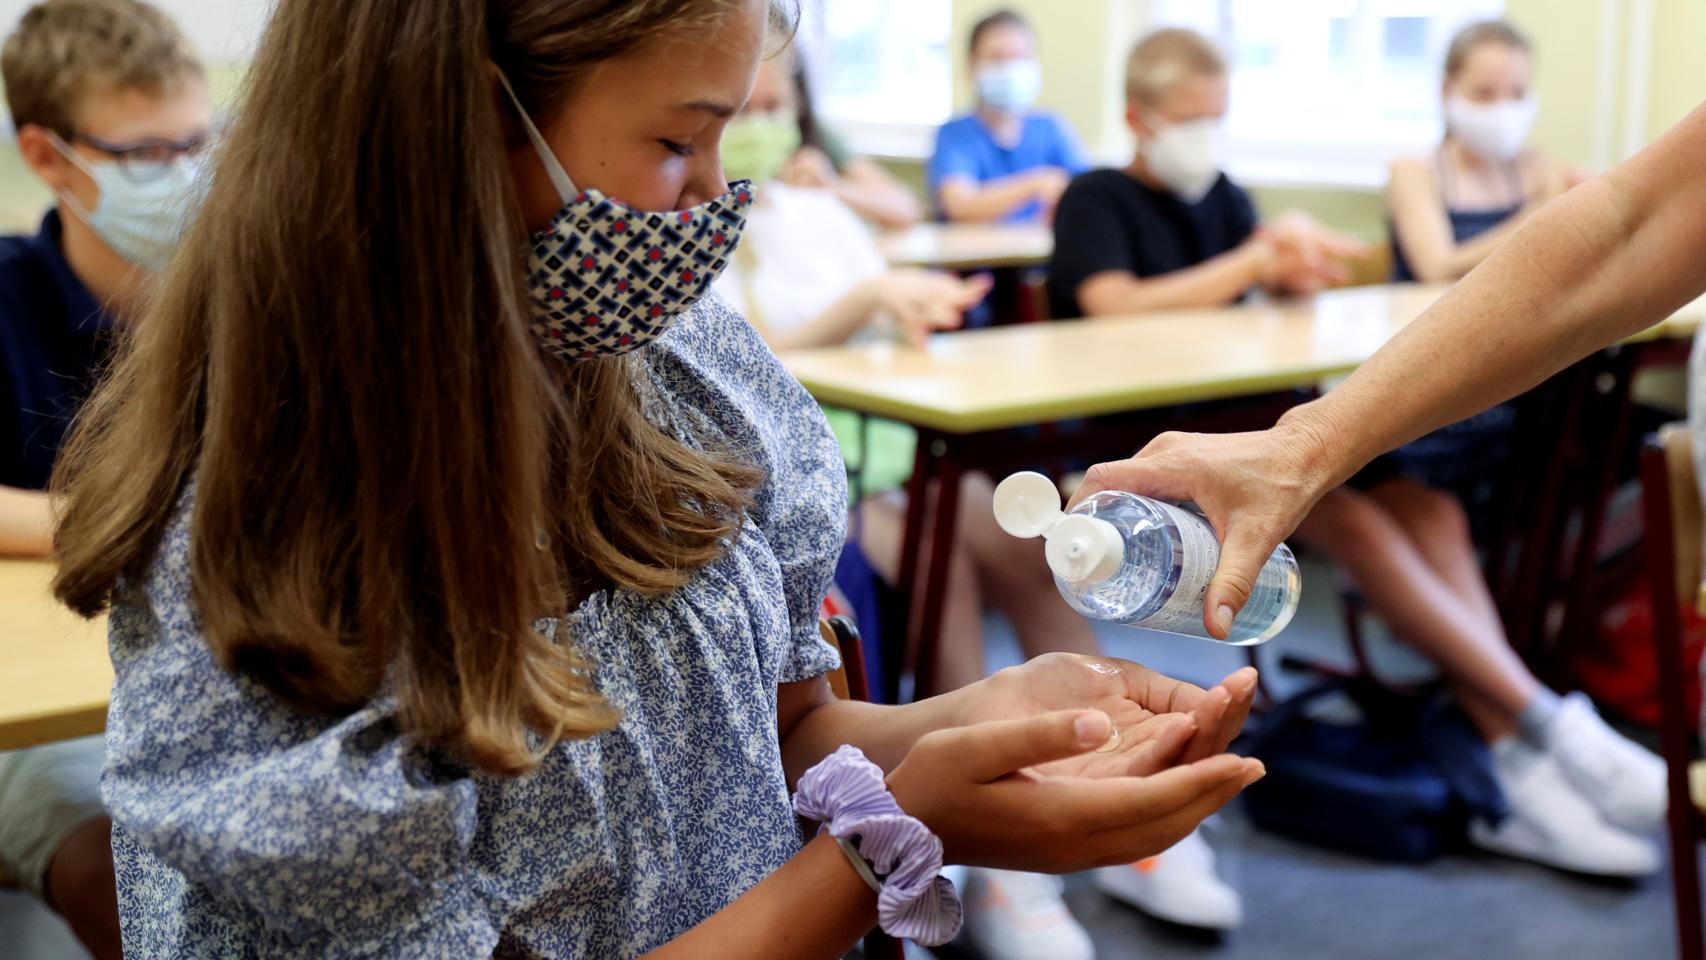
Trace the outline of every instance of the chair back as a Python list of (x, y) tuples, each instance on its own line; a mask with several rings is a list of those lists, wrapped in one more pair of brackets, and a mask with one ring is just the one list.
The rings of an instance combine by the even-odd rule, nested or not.
[[(834, 616), (819, 621), (820, 635), (825, 642), (838, 650), (842, 661), (841, 667), (826, 676), (838, 699), (869, 702), (869, 686), (860, 636), (852, 621), (842, 616)], [(903, 960), (902, 945), (880, 930), (872, 930), (864, 939), (864, 956), (869, 960)]]
[(1700, 585), (1702, 520), (1700, 496), (1695, 482), (1690, 438), (1686, 430), (1672, 424), (1648, 439), (1642, 451), (1641, 470), (1646, 564), (1651, 594), (1653, 639), (1660, 708), (1660, 741), (1667, 769), (1669, 794), (1667, 820), (1679, 954), (1685, 960), (1706, 960), (1699, 871), (1696, 847), (1701, 823), (1688, 789), (1693, 743), (1699, 720), (1688, 710), (1684, 669), (1682, 603), (1697, 603)]

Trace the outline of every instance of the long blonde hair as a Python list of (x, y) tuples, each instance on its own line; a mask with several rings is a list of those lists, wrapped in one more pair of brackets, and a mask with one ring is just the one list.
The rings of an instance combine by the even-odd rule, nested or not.
[(244, 102), (220, 152), (204, 209), (120, 361), (85, 409), (55, 481), (68, 503), (58, 530), (57, 596), (77, 611), (93, 615), (146, 572), (184, 487), (194, 478), (190, 582), (204, 637), (219, 660), (301, 710), (338, 714), (368, 701), (385, 680), (398, 696), (404, 731), (496, 773), (526, 772), (555, 741), (604, 731), (615, 721), (579, 659), (532, 628), (593, 587), (609, 584), (655, 594), (677, 588), (738, 532), (756, 472), (731, 455), (689, 449), (644, 418), (627, 358), (561, 364), (543, 357), (530, 333), (519, 264), (526, 237), (505, 151), (515, 135), (493, 96), (491, 64), (505, 70), (532, 115), (548, 120), (588, 66), (726, 13), (724, 0), (281, 0), (255, 60)]

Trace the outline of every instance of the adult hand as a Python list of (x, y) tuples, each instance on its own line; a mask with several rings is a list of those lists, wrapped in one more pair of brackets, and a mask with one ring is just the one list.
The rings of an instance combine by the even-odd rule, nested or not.
[(1194, 501), (1214, 528), (1222, 543), (1219, 566), (1205, 597), (1204, 625), (1214, 637), (1225, 639), (1234, 617), (1247, 600), (1261, 568), (1277, 545), (1291, 533), (1325, 492), (1340, 480), (1331, 474), (1323, 434), (1305, 415), (1292, 411), (1270, 430), (1235, 434), (1162, 433), (1132, 459), (1092, 466), (1072, 503), (1101, 490), (1123, 490), (1173, 502)]
[(943, 841), (945, 862), (1055, 873), (1133, 862), (1171, 847), (1265, 772), (1259, 761), (1222, 754), (1145, 776), (1091, 777), (1045, 772), (1052, 764), (1078, 757), (1106, 743), (1115, 730), (1107, 715), (1098, 710), (1071, 710), (943, 729), (921, 737), (887, 781), (902, 808), (928, 825)]
[(1038, 773), (1095, 776), (1151, 775), (1178, 762), (1191, 762), (1224, 752), (1247, 718), (1256, 687), (1256, 670), (1242, 668), (1208, 691), (1155, 672), (1137, 663), (1116, 658), (1052, 653), (1000, 671), (962, 691), (961, 724), (1025, 717), (1065, 709), (1094, 708), (1110, 716), (1115, 728), (1111, 740), (1094, 751), (1035, 768)]
[(891, 318), (901, 336), (915, 347), (922, 348), (931, 333), (961, 327), (966, 312), (983, 300), (990, 290), (992, 279), (982, 274), (963, 279), (947, 273), (899, 268), (867, 281), (867, 293), (871, 299), (870, 308), (873, 313), (884, 314)]

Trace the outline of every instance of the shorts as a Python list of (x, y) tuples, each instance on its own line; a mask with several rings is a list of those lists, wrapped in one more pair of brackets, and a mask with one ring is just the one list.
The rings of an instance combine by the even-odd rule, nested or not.
[(0, 878), (41, 896), (46, 874), (58, 849), (74, 831), (106, 814), (98, 789), (104, 762), (104, 737), (100, 735), (0, 753)]

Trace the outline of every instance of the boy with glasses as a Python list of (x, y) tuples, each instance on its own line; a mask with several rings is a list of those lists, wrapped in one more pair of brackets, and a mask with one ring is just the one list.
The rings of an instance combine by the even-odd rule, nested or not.
[[(35, 235), (0, 237), (0, 555), (46, 555), (51, 551), (52, 517), (45, 488), (61, 441), (108, 354), (117, 328), (142, 314), (152, 273), (165, 265), (191, 210), (213, 112), (203, 68), (184, 36), (163, 13), (137, 0), (46, 0), (26, 12), (0, 54), (0, 67), (20, 151), (32, 173), (58, 198)], [(0, 880), (40, 894), (96, 957), (120, 954), (107, 820), (98, 795), (103, 740), (97, 737), (0, 754)]]

